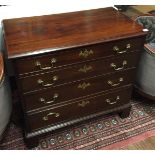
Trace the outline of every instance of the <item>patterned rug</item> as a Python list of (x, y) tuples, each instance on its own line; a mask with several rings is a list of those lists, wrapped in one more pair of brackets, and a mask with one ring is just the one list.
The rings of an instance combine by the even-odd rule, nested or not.
[[(58, 150), (63, 149), (63, 150), (70, 149), (82, 149), (86, 150), (93, 149), (120, 149), (125, 146), (131, 144), (149, 137), (155, 135), (155, 104), (151, 103), (152, 102), (145, 99), (141, 100), (137, 98), (131, 101), (132, 105), (132, 110), (130, 115), (131, 116), (125, 119), (122, 119), (116, 114), (105, 115), (92, 120), (86, 121), (81, 124), (75, 125), (61, 131), (56, 132), (47, 137), (44, 137), (44, 139), (41, 139), (38, 147), (34, 148), (39, 150), (42, 149), (50, 149), (54, 150), (54, 149)], [(22, 135), (22, 131), (20, 127), (18, 127), (12, 123), (10, 123), (5, 136), (0, 146), (1, 149), (12, 149), (10, 150), (19, 149), (28, 149), (24, 144)]]

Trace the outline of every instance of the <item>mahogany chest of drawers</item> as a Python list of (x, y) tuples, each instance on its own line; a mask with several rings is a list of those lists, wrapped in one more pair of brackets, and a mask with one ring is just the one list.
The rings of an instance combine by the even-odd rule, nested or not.
[(3, 20), (3, 27), (4, 37), (7, 53), (7, 58), (12, 64), (14, 70), (22, 107), (25, 125), (24, 130), (25, 141), (29, 147), (36, 146), (40, 137), (54, 130), (88, 119), (96, 117), (100, 115), (112, 112), (118, 112), (122, 118), (129, 115), (131, 106), (129, 101), (131, 96), (132, 88), (136, 71), (136, 67), (145, 38), (146, 34), (141, 27), (119, 12), (112, 8), (105, 8), (103, 9), (98, 9), (68, 13), (31, 17)]

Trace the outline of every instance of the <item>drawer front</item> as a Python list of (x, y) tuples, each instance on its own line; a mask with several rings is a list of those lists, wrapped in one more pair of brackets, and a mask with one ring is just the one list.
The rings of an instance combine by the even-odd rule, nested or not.
[(47, 89), (31, 93), (28, 93), (23, 96), (24, 100), (24, 104), (26, 111), (35, 110), (36, 108), (40, 108), (46, 106), (53, 105), (62, 102), (92, 94), (111, 89), (121, 87), (119, 86), (127, 85), (133, 82), (134, 77), (135, 69), (132, 69), (121, 72), (119, 72), (91, 78), (67, 84), (62, 85)]
[(21, 75), (26, 73), (30, 73), (42, 71), (47, 71), (52, 70), (59, 67), (72, 64), (103, 57), (120, 55), (128, 52), (138, 50), (142, 47), (143, 39), (144, 38), (134, 38), (130, 39), (126, 39), (117, 41), (109, 42), (103, 44), (99, 44), (81, 47), (82, 48), (76, 48), (65, 50), (56, 51), (55, 53), (44, 56), (37, 56), (33, 58), (28, 58), (18, 59), (14, 61), (15, 69), (16, 67), (17, 74)]
[(106, 60), (104, 60), (106, 59), (88, 62), (87, 62), (62, 69), (56, 71), (45, 73), (40, 74), (26, 77), (20, 79), (20, 81), (21, 87), (23, 92), (27, 92), (35, 90), (42, 89), (53, 86), (56, 86), (65, 83), (78, 80), (97, 75), (113, 72), (122, 70), (135, 67), (138, 61), (139, 56), (140, 52), (132, 52), (128, 54), (123, 56), (120, 56)]
[(58, 124), (64, 121), (69, 121), (76, 118), (77, 119), (81, 117), (87, 116), (93, 114), (104, 111), (109, 110), (115, 108), (121, 107), (121, 106), (126, 104), (129, 103), (130, 98), (131, 94), (131, 87), (126, 87), (125, 89), (114, 91), (110, 93), (104, 94), (100, 94), (100, 95), (89, 98), (83, 99), (83, 100), (72, 103), (69, 103), (65, 105), (49, 109), (45, 111), (33, 113), (34, 114), (28, 114), (27, 117), (27, 121), (31, 130), (39, 129), (40, 128), (47, 127), (48, 125), (52, 126), (53, 125)]

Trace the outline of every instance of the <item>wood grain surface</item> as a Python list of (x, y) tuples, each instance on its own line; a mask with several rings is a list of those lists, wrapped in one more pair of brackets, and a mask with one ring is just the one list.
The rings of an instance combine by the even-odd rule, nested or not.
[[(105, 59), (101, 59), (97, 61), (86, 62), (84, 63), (78, 64), (64, 68), (61, 68), (50, 72), (46, 72), (41, 74), (36, 74), (29, 76), (25, 76), (24, 78), (20, 78), (19, 80), (21, 84), (22, 91), (25, 93), (26, 92), (32, 91), (44, 88), (42, 85), (43, 84), (38, 84), (38, 80), (40, 79), (45, 82), (43, 83), (49, 85), (45, 87), (47, 88), (51, 86), (55, 86), (67, 83), (69, 83), (72, 81), (82, 80), (82, 79), (95, 76), (97, 75), (101, 75), (109, 73), (111, 73), (119, 71), (124, 71), (127, 69), (133, 68), (137, 66), (137, 63), (139, 58), (140, 52), (131, 52), (131, 53), (121, 56), (117, 56), (117, 57), (106, 60)], [(111, 67), (111, 64), (115, 64), (117, 66), (115, 67)], [(123, 63), (126, 62), (126, 64)], [(30, 84), (31, 82), (31, 86)]]
[[(30, 131), (44, 127), (51, 126), (59, 125), (64, 121), (72, 121), (72, 120), (86, 116), (104, 111), (114, 109), (118, 107), (118, 105), (121, 106), (125, 105), (129, 102), (131, 93), (132, 87), (124, 87), (126, 88), (116, 90), (106, 94), (107, 93), (105, 93), (87, 98), (82, 99), (82, 100), (71, 103), (67, 103), (63, 105), (60, 105), (56, 107), (51, 107), (47, 109), (49, 110), (38, 111), (27, 115), (30, 125)], [(106, 101), (109, 100), (109, 102)]]
[(47, 15), (41, 16), (20, 18), (3, 20), (3, 25), (6, 43), (8, 54), (9, 58), (15, 57), (23, 55), (24, 56), (32, 54), (36, 54), (45, 52), (45, 49), (51, 51), (55, 51), (60, 49), (64, 49), (81, 46), (87, 45), (95, 43), (110, 41), (120, 39), (127, 37), (131, 37), (135, 36), (146, 35), (142, 31), (142, 27), (138, 25), (127, 17), (110, 7), (108, 8), (96, 9), (92, 10), (75, 12), (71, 13), (66, 13), (54, 15)]
[[(134, 80), (136, 63), (143, 45), (146, 35), (143, 31), (142, 27), (138, 25), (133, 21), (113, 8), (103, 8), (91, 10), (60, 14), (21, 18), (3, 20), (4, 38), (7, 50), (9, 61), (12, 62), (15, 73), (17, 83), (25, 122), (25, 141), (27, 146), (31, 148), (38, 145), (38, 139), (54, 130), (92, 118), (100, 115), (117, 111), (122, 118), (129, 116), (131, 106), (129, 100), (131, 91), (123, 91), (122, 87), (131, 86)], [(102, 97), (96, 97), (96, 99), (89, 98), (103, 92), (103, 100), (106, 100), (106, 106), (102, 101)], [(114, 94), (104, 95), (110, 93), (115, 89), (121, 89), (120, 93), (115, 92)], [(90, 74), (84, 75), (89, 69), (95, 69)], [(114, 104), (119, 101), (123, 104)], [(82, 102), (83, 98), (87, 99)]]
[(151, 137), (150, 137), (144, 140), (131, 145), (129, 145), (123, 148), (120, 149), (123, 150), (155, 150), (155, 136)]

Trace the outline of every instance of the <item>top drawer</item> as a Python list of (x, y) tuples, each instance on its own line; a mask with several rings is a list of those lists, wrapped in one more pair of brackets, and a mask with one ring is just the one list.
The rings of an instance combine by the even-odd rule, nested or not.
[(84, 46), (79, 48), (75, 48), (57, 51), (55, 51), (55, 53), (40, 56), (17, 59), (13, 62), (16, 68), (17, 73), (20, 75), (28, 73), (39, 72), (39, 71), (52, 70), (58, 67), (69, 65), (89, 60), (96, 59), (103, 57), (118, 55), (129, 52), (133, 51), (138, 50), (142, 47), (143, 42), (143, 38), (130, 38), (132, 39), (127, 39), (114, 41), (105, 43), (102, 44), (102, 43), (94, 45)]

